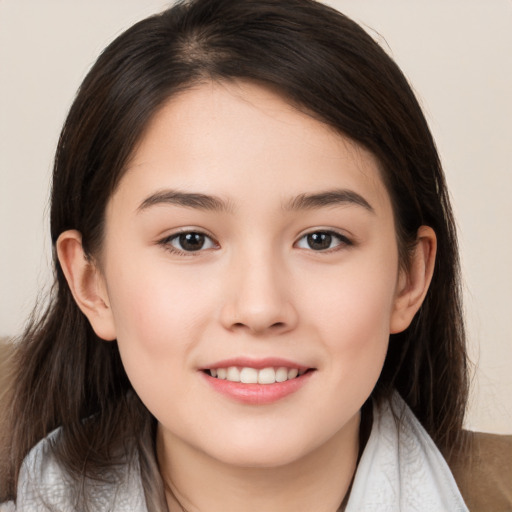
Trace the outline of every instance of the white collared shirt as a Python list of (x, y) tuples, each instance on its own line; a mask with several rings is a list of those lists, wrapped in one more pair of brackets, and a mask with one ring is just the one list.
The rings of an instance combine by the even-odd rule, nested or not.
[[(372, 430), (357, 468), (345, 512), (469, 512), (465, 504), (449, 468), (436, 446), (403, 400), (395, 393), (390, 403), (374, 408)], [(0, 512), (40, 512), (51, 510), (62, 512), (77, 512), (73, 500), (73, 482), (52, 455), (51, 444), (58, 436), (58, 429), (36, 445), (25, 459), (19, 477), (17, 506), (14, 510), (12, 503), (0, 505)], [(118, 472), (110, 483), (86, 481), (93, 502), (89, 506), (90, 512), (147, 512), (138, 463), (131, 460)]]

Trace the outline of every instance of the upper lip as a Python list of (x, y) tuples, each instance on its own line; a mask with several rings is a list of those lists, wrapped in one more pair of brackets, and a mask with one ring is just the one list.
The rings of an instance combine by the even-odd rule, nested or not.
[(260, 369), (272, 367), (277, 368), (282, 367), (303, 370), (307, 370), (311, 367), (287, 359), (271, 357), (255, 359), (244, 357), (237, 357), (235, 358), (225, 359), (200, 368), (202, 370), (233, 367), (245, 367), (257, 369)]

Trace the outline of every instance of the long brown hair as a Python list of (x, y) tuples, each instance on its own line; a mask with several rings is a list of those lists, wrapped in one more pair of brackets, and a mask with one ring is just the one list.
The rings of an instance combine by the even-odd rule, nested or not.
[[(449, 445), (461, 431), (467, 396), (466, 358), (456, 235), (446, 184), (432, 136), (414, 94), (399, 68), (362, 28), (337, 11), (311, 0), (192, 0), (178, 4), (131, 27), (107, 47), (85, 79), (70, 110), (59, 141), (55, 159), (51, 207), (51, 233), (53, 244), (64, 230), (77, 229), (82, 233), (85, 252), (92, 257), (101, 249), (106, 204), (122, 176), (126, 162), (153, 114), (175, 93), (203, 81), (250, 80), (278, 91), (286, 100), (370, 150), (377, 158), (393, 205), (401, 262), (405, 267), (419, 227), (426, 224), (435, 230), (438, 242), (437, 262), (429, 292), (418, 314), (405, 332), (391, 336), (387, 359), (372, 398), (381, 401), (397, 389), (441, 449)], [(54, 256), (55, 282), (48, 310), (31, 320), (17, 347), (6, 438), (9, 447), (0, 499), (15, 498), (17, 476), (23, 459), (36, 442), (61, 426), (61, 441), (54, 447), (57, 460), (78, 479), (99, 475), (101, 469), (115, 464), (116, 446), (133, 446), (140, 460), (142, 478), (150, 511), (165, 507), (154, 456), (155, 421), (133, 391), (122, 365), (117, 345), (99, 340), (74, 301), (58, 261)]]

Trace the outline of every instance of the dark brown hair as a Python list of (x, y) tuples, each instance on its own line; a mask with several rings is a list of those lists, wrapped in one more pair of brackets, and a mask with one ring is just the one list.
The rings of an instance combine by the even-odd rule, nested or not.
[[(289, 102), (370, 150), (377, 158), (393, 204), (401, 264), (406, 265), (420, 225), (433, 227), (439, 243), (434, 277), (424, 303), (407, 331), (392, 336), (384, 368), (372, 397), (380, 401), (397, 389), (441, 449), (449, 445), (461, 431), (467, 396), (466, 355), (460, 293), (456, 233), (446, 185), (435, 145), (417, 100), (399, 68), (362, 28), (335, 10), (311, 0), (196, 0), (181, 2), (161, 14), (143, 20), (126, 31), (106, 48), (83, 82), (66, 120), (56, 152), (52, 189), (51, 230), (53, 245), (64, 230), (77, 229), (82, 233), (84, 249), (92, 258), (101, 249), (105, 206), (123, 174), (124, 166), (150, 119), (171, 96), (202, 81), (250, 80), (277, 91)], [(155, 481), (154, 443), (155, 421), (133, 391), (122, 366), (116, 342), (108, 343), (98, 338), (76, 305), (55, 256), (55, 282), (49, 309), (31, 322), (19, 342), (16, 357), (16, 371), (8, 413), (10, 423), (7, 437), (10, 449), (0, 499), (14, 498), (17, 476), (23, 459), (35, 443), (60, 425), (62, 438), (55, 448), (59, 461), (76, 476), (98, 475), (100, 469), (112, 465), (112, 455), (121, 442), (132, 440), (141, 461), (141, 470), (149, 510), (158, 510), (162, 489)]]

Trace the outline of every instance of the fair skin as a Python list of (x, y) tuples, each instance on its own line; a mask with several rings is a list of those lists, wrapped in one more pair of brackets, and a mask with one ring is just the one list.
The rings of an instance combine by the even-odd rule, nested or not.
[[(421, 227), (408, 271), (400, 268), (391, 202), (372, 155), (318, 121), (293, 108), (278, 95), (259, 86), (242, 82), (199, 85), (171, 99), (154, 117), (127, 165), (127, 170), (107, 206), (104, 246), (95, 260), (84, 258), (79, 232), (63, 232), (57, 244), (59, 259), (76, 300), (101, 339), (117, 339), (125, 369), (136, 392), (158, 421), (157, 456), (166, 487), (169, 510), (208, 511), (336, 511), (348, 488), (357, 464), (360, 409), (376, 384), (385, 358), (389, 336), (406, 328), (421, 305), (431, 278), (435, 256), (435, 236), (431, 228)], [(301, 375), (283, 383), (237, 384), (211, 376), (229, 359), (236, 369), (284, 366), (286, 371), (301, 370)]]

